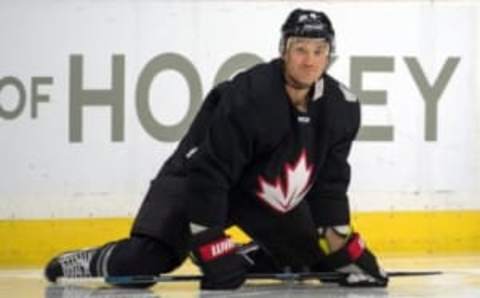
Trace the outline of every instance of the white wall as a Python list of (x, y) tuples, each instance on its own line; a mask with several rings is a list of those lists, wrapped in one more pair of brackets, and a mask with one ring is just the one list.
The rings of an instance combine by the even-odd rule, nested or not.
[[(480, 46), (479, 15), (480, 5), (473, 2), (440, 2), (420, 1), (404, 3), (389, 2), (197, 1), (4, 1), (0, 2), (0, 202), (0, 218), (35, 218), (134, 215), (153, 176), (177, 143), (156, 140), (143, 126), (136, 106), (137, 90), (143, 71), (161, 54), (171, 53), (185, 57), (199, 72), (203, 96), (209, 90), (220, 67), (232, 55), (251, 52), (266, 61), (276, 57), (280, 26), (291, 9), (301, 6), (323, 10), (332, 18), (337, 34), (337, 59), (329, 72), (349, 85), (354, 61), (370, 57), (376, 62), (387, 61), (392, 70), (363, 73), (363, 90), (386, 90), (386, 103), (378, 106), (363, 104), (363, 125), (393, 126), (393, 140), (357, 141), (351, 157), (354, 172), (351, 190), (352, 205), (355, 210), (479, 209), (480, 159), (480, 120), (479, 54)], [(113, 100), (124, 104), (124, 130), (117, 141), (112, 140), (112, 106), (89, 106), (83, 108), (82, 141), (75, 140), (70, 131), (72, 116), (69, 111), (78, 95), (72, 95), (72, 72), (80, 72), (72, 57), (83, 57), (83, 89), (112, 89), (112, 62), (116, 56), (116, 73), (125, 79), (114, 88), (121, 93)], [(188, 84), (178, 72), (168, 70), (158, 74), (147, 91), (152, 114), (158, 123), (173, 125), (183, 120), (190, 106)], [(427, 116), (425, 101), (406, 62), (407, 57), (420, 66), (431, 89), (449, 59), (458, 62), (442, 89), (438, 101), (438, 121), (428, 120), (435, 136), (426, 141), (425, 120)], [(22, 98), (18, 88), (26, 93)]]

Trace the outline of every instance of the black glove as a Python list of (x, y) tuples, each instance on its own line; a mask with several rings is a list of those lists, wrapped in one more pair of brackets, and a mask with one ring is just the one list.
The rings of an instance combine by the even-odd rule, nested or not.
[(203, 274), (201, 281), (201, 289), (215, 290), (228, 289), (235, 289), (241, 286), (244, 282), (246, 278), (246, 274), (248, 269), (253, 263), (246, 255), (239, 253), (238, 248), (229, 237), (225, 235), (222, 229), (218, 228), (212, 228), (194, 235), (192, 242), (192, 255), (193, 262), (199, 266)]
[(353, 233), (344, 247), (337, 251), (327, 256), (324, 263), (329, 267), (346, 274), (344, 278), (340, 280), (339, 284), (343, 286), (354, 287), (386, 287), (388, 284), (388, 276), (379, 265), (376, 258), (366, 246), (358, 233)]

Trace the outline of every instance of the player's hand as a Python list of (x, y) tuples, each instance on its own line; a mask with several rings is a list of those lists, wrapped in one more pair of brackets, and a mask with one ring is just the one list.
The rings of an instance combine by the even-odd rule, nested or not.
[(388, 284), (388, 277), (384, 270), (379, 265), (375, 257), (368, 248), (366, 248), (364, 243), (358, 233), (354, 233), (347, 243), (345, 249), (352, 263), (338, 268), (336, 270), (347, 274), (346, 277), (340, 281), (340, 285), (352, 287), (386, 287)]
[(226, 289), (235, 289), (241, 286), (245, 281), (248, 268), (252, 265), (251, 261), (246, 255), (239, 253), (238, 248), (229, 237), (225, 235), (222, 229), (213, 228), (199, 233), (193, 236), (192, 257), (193, 261), (199, 266), (203, 274), (201, 282), (201, 289), (217, 290)]

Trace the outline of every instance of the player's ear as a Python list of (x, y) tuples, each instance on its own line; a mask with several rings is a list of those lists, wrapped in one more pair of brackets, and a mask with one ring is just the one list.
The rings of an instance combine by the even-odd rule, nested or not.
[(288, 57), (287, 56), (288, 50), (285, 46), (280, 53), (280, 57), (282, 58), (284, 62), (287, 61)]
[(289, 47), (287, 43), (288, 39), (282, 38), (281, 37), (279, 44), (279, 53), (281, 58), (285, 61), (287, 55), (288, 47)]

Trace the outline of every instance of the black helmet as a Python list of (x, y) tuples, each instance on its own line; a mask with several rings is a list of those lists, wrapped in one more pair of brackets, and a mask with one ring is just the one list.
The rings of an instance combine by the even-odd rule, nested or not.
[(291, 12), (282, 26), (281, 29), (282, 36), (280, 44), (280, 49), (283, 53), (288, 38), (292, 36), (318, 38), (325, 38), (330, 45), (331, 51), (332, 53), (334, 49), (335, 33), (331, 21), (325, 13), (312, 10), (296, 9)]

